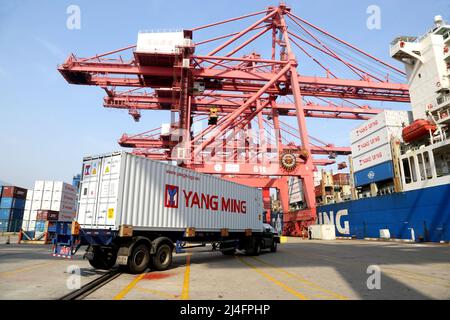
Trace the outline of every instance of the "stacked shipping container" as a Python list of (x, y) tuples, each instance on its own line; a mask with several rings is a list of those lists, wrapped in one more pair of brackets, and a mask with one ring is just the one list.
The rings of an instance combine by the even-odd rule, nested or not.
[(43, 222), (51, 220), (70, 221), (74, 219), (76, 214), (76, 203), (77, 201), (76, 190), (72, 185), (59, 181), (44, 181), (40, 180), (35, 182), (34, 190), (29, 192), (25, 206), (25, 211), (22, 228), (25, 231), (34, 231), (42, 229)]
[(371, 183), (390, 179), (393, 177), (392, 160), (392, 156), (390, 142), (392, 137), (396, 137), (401, 139), (401, 134), (403, 127), (410, 124), (412, 117), (411, 112), (386, 110), (361, 125), (352, 131), (350, 135), (355, 182), (356, 187), (367, 185)]
[(15, 232), (19, 231), (22, 224), (23, 214), (24, 216), (25, 201), (27, 194), (27, 189), (17, 187), (13, 186), (4, 186), (0, 188), (0, 232)]

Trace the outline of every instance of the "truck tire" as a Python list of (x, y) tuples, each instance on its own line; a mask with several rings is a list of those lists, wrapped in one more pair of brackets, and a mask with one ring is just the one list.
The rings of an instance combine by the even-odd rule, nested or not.
[(261, 242), (256, 239), (254, 239), (250, 247), (247, 247), (245, 251), (246, 255), (251, 256), (256, 256), (260, 255), (261, 251)]
[(103, 270), (108, 270), (112, 268), (113, 266), (112, 264), (111, 266), (106, 263), (105, 262), (104, 260), (97, 258), (95, 258), (91, 260), (88, 260), (90, 265), (94, 268), (96, 269)]
[(103, 270), (109, 270), (114, 267), (115, 263), (116, 265), (116, 260), (117, 256), (114, 252), (110, 251), (112, 252), (105, 251), (101, 249), (94, 249), (94, 256), (92, 260), (88, 260), (90, 265), (96, 269)]
[(155, 253), (152, 257), (151, 265), (154, 270), (161, 271), (167, 270), (170, 266), (172, 262), (172, 248), (167, 244), (161, 244), (157, 249)]
[(273, 240), (270, 250), (273, 254), (274, 253), (277, 251), (277, 242), (274, 240)]
[(260, 241), (256, 241), (255, 244), (254, 250), (254, 254), (252, 255), (256, 256), (259, 256), (261, 252), (261, 243)]
[(128, 259), (127, 271), (133, 274), (138, 274), (142, 273), (146, 270), (150, 260), (150, 254), (148, 246), (144, 244), (140, 244), (135, 247), (134, 247), (130, 256)]

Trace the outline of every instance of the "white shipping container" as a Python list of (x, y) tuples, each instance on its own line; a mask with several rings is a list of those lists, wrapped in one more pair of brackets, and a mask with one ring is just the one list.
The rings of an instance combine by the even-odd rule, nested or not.
[(53, 189), (54, 181), (44, 181), (44, 191), (53, 191)]
[(42, 201), (43, 199), (44, 192), (45, 191), (41, 190), (36, 191), (36, 189), (33, 193), (33, 199), (31, 200), (36, 201)]
[(402, 132), (402, 127), (384, 127), (375, 132), (359, 140), (351, 145), (352, 156), (357, 157), (367, 152), (377, 148), (385, 144), (390, 143), (391, 138), (394, 137), (401, 138)]
[(52, 201), (51, 204), (51, 206), (49, 210), (56, 211), (71, 211), (75, 212), (76, 210), (76, 204), (72, 202), (66, 202), (56, 201)]
[(25, 208), (23, 209), (27, 210), (31, 210), (32, 206), (32, 200), (26, 200), (25, 204)]
[(22, 229), (25, 231), (34, 231), (35, 228), (35, 224), (37, 216), (37, 210), (25, 210), (24, 213), (24, 215), (22, 223)]
[(77, 198), (76, 193), (67, 191), (62, 192), (60, 191), (58, 192), (53, 192), (52, 196), (52, 200), (55, 201), (70, 202), (75, 204), (77, 200)]
[(192, 40), (186, 39), (184, 37), (184, 32), (164, 32), (154, 33), (146, 32), (142, 32), (138, 34), (136, 52), (141, 53), (160, 53), (173, 54), (178, 52), (180, 50), (176, 47), (183, 46), (192, 44)]
[(31, 210), (40, 210), (42, 206), (42, 201), (40, 200), (33, 200), (31, 206)]
[(44, 189), (44, 187), (45, 181), (41, 180), (36, 180), (38, 181), (35, 181), (34, 191), (43, 191)]
[(53, 192), (61, 192), (76, 193), (75, 187), (67, 183), (60, 181), (55, 181), (53, 187)]
[(320, 224), (316, 225), (310, 225), (309, 227), (309, 231), (311, 235), (311, 239), (322, 240), (335, 240), (336, 238), (335, 230), (335, 226), (331, 224)]
[(26, 200), (32, 200), (33, 198), (33, 190), (28, 190), (26, 198)]
[(359, 140), (366, 137), (374, 132), (379, 130), (384, 127), (402, 127), (404, 123), (406, 126), (411, 122), (412, 118), (411, 112), (407, 111), (402, 111), (384, 110), (384, 111), (368, 120), (358, 127), (351, 131), (350, 136), (350, 141), (352, 145)]
[(257, 189), (226, 181), (210, 175), (202, 174), (178, 167), (140, 157), (124, 152), (117, 152), (104, 155), (84, 158), (83, 173), (77, 219), (83, 228), (118, 230), (120, 225), (132, 225), (135, 230), (178, 230), (183, 231), (187, 228), (194, 228), (198, 231), (219, 231), (223, 228), (227, 228), (231, 231), (243, 231), (247, 229), (262, 231), (262, 216), (263, 210), (262, 192)]
[(390, 144), (386, 144), (382, 146), (372, 150), (360, 156), (353, 159), (354, 172), (358, 172), (360, 171), (388, 161), (392, 160), (392, 156)]
[(29, 210), (25, 209), (24, 211), (23, 220), (28, 220), (30, 219), (31, 211), (32, 210)]
[(52, 202), (51, 200), (43, 200), (41, 204), (41, 207), (38, 209), (47, 210), (51, 210)]
[(380, 236), (380, 238), (383, 239), (390, 239), (390, 233), (389, 229), (381, 229), (379, 230)]
[(53, 196), (53, 192), (51, 191), (50, 191), (47, 190), (43, 192), (43, 196), (42, 200), (45, 201), (52, 201)]

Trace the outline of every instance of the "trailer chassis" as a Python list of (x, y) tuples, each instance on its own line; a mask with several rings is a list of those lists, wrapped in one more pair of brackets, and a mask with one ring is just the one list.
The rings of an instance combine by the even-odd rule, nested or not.
[(179, 231), (155, 230), (134, 230), (125, 234), (120, 230), (90, 229), (76, 228), (77, 222), (57, 222), (56, 235), (53, 241), (53, 256), (71, 259), (82, 246), (87, 245), (86, 251), (82, 258), (88, 259), (91, 265), (97, 269), (109, 270), (117, 264), (125, 272), (136, 274), (144, 272), (147, 268), (160, 271), (165, 270), (171, 266), (173, 253), (184, 253), (188, 249), (203, 247), (209, 242), (212, 246), (212, 251), (220, 251), (225, 255), (232, 255), (238, 250), (242, 250), (248, 255), (259, 255), (262, 249), (269, 249), (274, 253), (280, 240), (277, 235), (267, 232), (252, 232), (248, 230), (243, 232), (195, 232), (191, 230)]

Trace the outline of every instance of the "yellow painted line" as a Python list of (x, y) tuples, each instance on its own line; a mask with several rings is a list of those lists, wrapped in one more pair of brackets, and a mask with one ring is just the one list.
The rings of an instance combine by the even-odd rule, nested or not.
[(131, 282), (118, 294), (114, 297), (114, 300), (120, 300), (124, 298), (136, 285), (146, 274), (147, 273), (143, 273), (138, 276)]
[(186, 257), (186, 266), (184, 276), (182, 291), (181, 298), (183, 300), (189, 300), (189, 295), (190, 275), (190, 264), (191, 254), (188, 254)]
[(158, 290), (150, 289), (145, 288), (136, 286), (135, 289), (152, 294), (160, 296), (165, 298), (172, 299), (177, 299), (181, 296), (177, 295), (164, 292)]
[(337, 299), (342, 300), (346, 300), (350, 298), (330, 290), (326, 289), (311, 281), (301, 277), (282, 268), (269, 263), (261, 259), (254, 257), (249, 257), (263, 264), (268, 266), (278, 272), (282, 274), (284, 274), (296, 280), (317, 290), (327, 294)]
[(4, 276), (2, 275), (8, 276), (14, 274), (29, 271), (38, 268), (48, 265), (56, 263), (56, 261), (51, 261), (53, 262), (47, 262), (34, 265), (18, 269), (16, 269), (12, 271), (6, 271), (0, 272), (0, 276)]
[(302, 300), (308, 300), (308, 298), (303, 294), (292, 288), (280, 281), (271, 276), (258, 268), (254, 265), (252, 264), (240, 257), (235, 256), (239, 261), (248, 266), (268, 280), (272, 282), (291, 294)]

